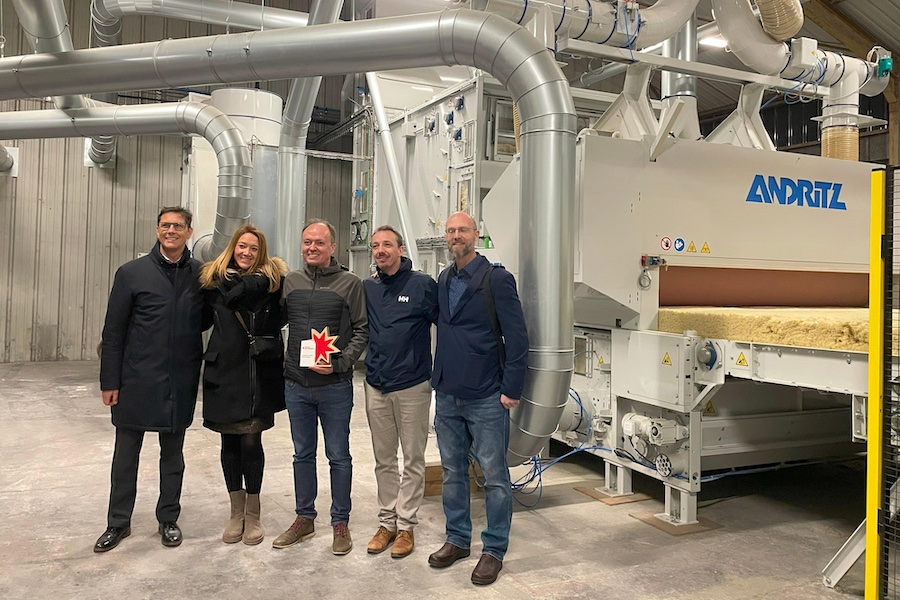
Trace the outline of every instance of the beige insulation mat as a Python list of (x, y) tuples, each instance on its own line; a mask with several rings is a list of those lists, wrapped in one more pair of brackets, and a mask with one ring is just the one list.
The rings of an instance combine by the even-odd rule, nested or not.
[[(682, 333), (687, 330), (696, 330), (701, 337), (725, 339), (739, 341), (864, 352), (868, 351), (868, 330), (869, 308), (807, 308), (761, 307), (740, 308), (724, 307), (666, 307), (659, 310), (659, 331), (671, 333)], [(895, 338), (894, 349), (898, 345)]]

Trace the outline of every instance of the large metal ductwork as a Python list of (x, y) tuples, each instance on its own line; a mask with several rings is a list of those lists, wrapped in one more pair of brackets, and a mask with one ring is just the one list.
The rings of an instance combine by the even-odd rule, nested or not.
[(299, 28), (171, 40), (109, 48), (82, 50), (54, 56), (34, 55), (0, 59), (0, 98), (27, 98), (44, 95), (228, 83), (445, 65), (469, 65), (490, 73), (505, 86), (518, 106), (521, 117), (521, 204), (519, 228), (520, 288), (530, 339), (529, 368), (521, 403), (511, 414), (510, 462), (517, 463), (539, 452), (556, 427), (566, 401), (573, 365), (574, 196), (576, 114), (567, 83), (551, 52), (525, 30), (498, 16), (467, 10), (454, 11)]
[(637, 3), (605, 2), (598, 0), (472, 0), (472, 8), (500, 15), (519, 24), (526, 24), (544, 7), (548, 8), (554, 20), (556, 35), (578, 40), (590, 41), (613, 46), (640, 49), (659, 43), (675, 35), (694, 13), (699, 0), (658, 0), (652, 7), (640, 9)]
[[(92, 30), (91, 47), (107, 47), (120, 45), (122, 40), (122, 25), (120, 19), (109, 14), (100, 0), (93, 0), (91, 4)], [(99, 136), (92, 139), (90, 152), (90, 156), (94, 162), (101, 164), (109, 162), (115, 154), (116, 144), (115, 136)], [(93, 95), (94, 99), (110, 104), (118, 104), (118, 94), (114, 92)]]
[[(292, 241), (292, 232), (302, 227), (306, 220), (307, 192), (307, 138), (316, 99), (320, 88), (322, 76), (316, 76), (293, 80), (284, 109), (278, 153), (278, 175), (277, 216), (278, 230), (276, 250), (291, 268), (299, 268), (302, 264), (301, 244)], [(309, 26), (334, 23), (339, 20), (344, 0), (314, 0), (309, 17)]]
[(756, 0), (756, 4), (759, 11), (763, 28), (769, 36), (778, 41), (790, 40), (800, 31), (804, 22), (804, 16), (800, 0)]
[[(672, 133), (680, 138), (695, 140), (700, 139), (701, 133), (699, 122), (697, 103), (696, 78), (692, 75), (667, 71), (662, 71), (660, 88), (664, 114), (674, 109), (676, 102), (684, 102), (684, 107), (676, 128)], [(695, 14), (688, 21), (677, 34), (663, 43), (662, 55), (668, 57), (690, 62), (696, 62), (698, 57), (698, 30)], [(659, 120), (664, 122), (664, 115)]]
[(94, 0), (95, 3), (101, 5), (106, 13), (116, 18), (131, 15), (151, 15), (243, 29), (273, 29), (306, 26), (309, 17), (306, 13), (229, 0)]
[[(36, 53), (55, 53), (72, 51), (74, 47), (69, 29), (67, 15), (61, 0), (12, 0), (22, 28), (32, 47)], [(103, 136), (98, 139), (96, 145), (93, 142), (89, 154), (92, 161), (98, 164), (109, 162), (115, 144), (113, 136)], [(55, 96), (53, 100), (56, 107), (61, 109), (84, 108), (90, 105), (80, 93), (71, 95)]]
[(157, 135), (177, 133), (195, 134), (205, 137), (215, 150), (219, 168), (218, 181), (218, 207), (212, 239), (201, 240), (194, 248), (195, 256), (201, 260), (210, 260), (226, 248), (233, 231), (248, 221), (251, 195), (252, 169), (250, 153), (240, 130), (229, 117), (215, 107), (196, 102), (180, 102), (152, 105), (108, 106), (61, 110), (20, 111), (0, 113), (0, 136), (6, 139), (25, 139), (67, 137), (85, 137), (114, 134), (119, 135)]
[(200, 241), (194, 248), (195, 256), (201, 260), (210, 260), (226, 248), (232, 234), (239, 226), (249, 221), (252, 175), (252, 167), (250, 153), (240, 130), (229, 117), (213, 106), (195, 102), (180, 102), (164, 104), (97, 107), (63, 110), (20, 111), (0, 113), (0, 135), (5, 139), (25, 139), (63, 137), (87, 137), (107, 134), (126, 135), (156, 135), (178, 133), (196, 134), (207, 138), (216, 153), (219, 168), (218, 181), (218, 207), (213, 236)]

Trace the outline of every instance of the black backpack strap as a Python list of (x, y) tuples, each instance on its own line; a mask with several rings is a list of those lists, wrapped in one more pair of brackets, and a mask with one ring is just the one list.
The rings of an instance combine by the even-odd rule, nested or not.
[(504, 369), (506, 356), (505, 353), (505, 345), (500, 327), (495, 304), (493, 299), (490, 280), (492, 272), (495, 267), (489, 264), (487, 268), (481, 283), (481, 288), (483, 291), (487, 310), (490, 318), (492, 331), (498, 348), (500, 363), (501, 377)]

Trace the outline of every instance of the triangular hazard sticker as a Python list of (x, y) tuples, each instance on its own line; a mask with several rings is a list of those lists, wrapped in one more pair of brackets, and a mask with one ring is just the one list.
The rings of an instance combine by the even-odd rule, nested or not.
[(697, 252), (697, 249), (693, 241), (691, 241), (688, 246), (686, 251), (689, 252)]
[(736, 365), (745, 367), (749, 366), (747, 361), (744, 355), (744, 353), (740, 353), (738, 358), (736, 362)]
[(702, 253), (710, 253), (710, 249), (708, 244), (706, 243), (704, 243), (700, 251)]
[(604, 364), (604, 360), (602, 356), (598, 357), (598, 366)]
[(668, 353), (665, 353), (665, 354), (662, 360), (662, 364), (671, 366), (672, 364), (670, 357)]
[(703, 414), (711, 415), (715, 415), (716, 411), (711, 401), (708, 401), (703, 411)]

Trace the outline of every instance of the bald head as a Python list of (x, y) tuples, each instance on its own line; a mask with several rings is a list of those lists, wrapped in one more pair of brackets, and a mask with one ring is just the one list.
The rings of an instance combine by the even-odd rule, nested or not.
[(459, 270), (475, 258), (475, 243), (479, 233), (474, 219), (465, 212), (458, 212), (451, 215), (446, 221), (445, 238), (449, 249)]

